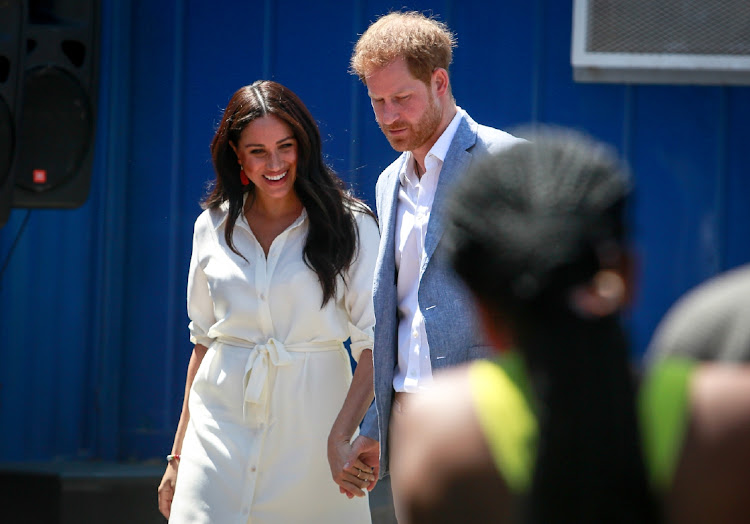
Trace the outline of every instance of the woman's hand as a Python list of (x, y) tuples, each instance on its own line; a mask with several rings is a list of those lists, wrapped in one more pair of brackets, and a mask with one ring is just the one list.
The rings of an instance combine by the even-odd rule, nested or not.
[(170, 515), (172, 502), (175, 490), (179, 461), (177, 460), (171, 460), (168, 464), (164, 475), (158, 488), (158, 504), (160, 512), (168, 519)]

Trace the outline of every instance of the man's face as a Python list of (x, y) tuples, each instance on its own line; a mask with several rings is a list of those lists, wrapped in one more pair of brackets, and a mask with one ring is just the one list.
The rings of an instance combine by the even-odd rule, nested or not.
[(432, 81), (429, 87), (411, 74), (404, 59), (399, 59), (373, 73), (366, 78), (366, 84), (377, 122), (391, 145), (397, 151), (413, 151), (425, 148), (425, 154), (438, 138), (437, 133), (442, 116), (442, 109), (432, 90)]

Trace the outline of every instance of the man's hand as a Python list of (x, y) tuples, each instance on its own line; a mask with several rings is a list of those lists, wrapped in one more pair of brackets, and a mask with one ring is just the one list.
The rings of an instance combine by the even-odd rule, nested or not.
[(333, 480), (339, 485), (340, 492), (350, 498), (356, 496), (361, 497), (365, 495), (364, 490), (371, 491), (377, 483), (379, 470), (379, 442), (364, 436), (360, 435), (351, 443), (345, 439), (339, 439), (329, 438), (328, 449), (329, 464), (331, 468)]

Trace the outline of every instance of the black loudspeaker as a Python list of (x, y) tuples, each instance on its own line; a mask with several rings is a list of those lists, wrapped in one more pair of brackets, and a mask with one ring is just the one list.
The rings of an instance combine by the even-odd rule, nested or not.
[(12, 200), (12, 207), (41, 208), (71, 208), (81, 206), (88, 197), (94, 151), (100, 28), (100, 2), (96, 0), (27, 0), (25, 32), (25, 56), (17, 158), (12, 170), (15, 188)]
[(21, 103), (21, 87), (24, 71), (23, 61), (25, 53), (24, 28), (26, 7), (24, 2), (20, 0), (0, 1), (0, 228), (7, 222), (14, 186), (12, 174), (12, 166), (17, 156), (18, 134), (18, 113)]

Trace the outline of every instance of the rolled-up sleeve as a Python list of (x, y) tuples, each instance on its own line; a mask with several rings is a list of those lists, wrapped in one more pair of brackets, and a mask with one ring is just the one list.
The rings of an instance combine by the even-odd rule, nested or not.
[(194, 230), (192, 252), (188, 276), (187, 291), (187, 310), (190, 321), (189, 325), (190, 341), (194, 344), (198, 344), (208, 347), (213, 340), (207, 335), (209, 328), (216, 323), (213, 304), (207, 279), (200, 262), (200, 247), (202, 235), (200, 230), (202, 226), (200, 217), (196, 222)]
[(357, 212), (355, 216), (359, 233), (358, 252), (348, 272), (345, 304), (349, 317), (349, 334), (351, 338), (351, 348), (352, 356), (357, 362), (363, 350), (372, 348), (375, 320), (372, 297), (373, 278), (379, 243), (379, 233), (377, 224), (373, 217)]

